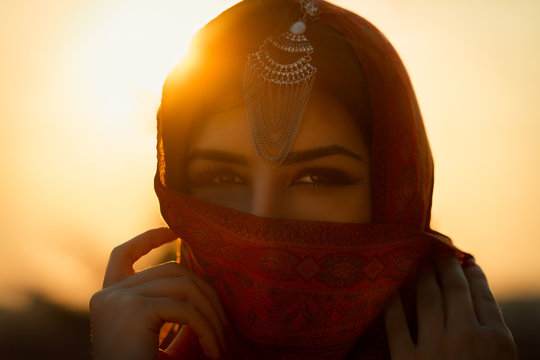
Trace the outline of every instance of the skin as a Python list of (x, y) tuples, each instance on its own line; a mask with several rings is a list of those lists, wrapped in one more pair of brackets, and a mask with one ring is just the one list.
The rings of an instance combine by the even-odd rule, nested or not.
[(428, 267), (420, 270), (417, 279), (418, 340), (416, 344), (412, 341), (400, 297), (395, 297), (387, 304), (385, 312), (385, 323), (392, 360), (427, 359), (461, 359), (465, 360), (482, 359), (517, 359), (517, 353), (511, 333), (505, 324), (499, 308), (489, 288), (487, 280), (481, 268), (471, 259), (462, 266), (455, 257), (444, 257), (436, 260), (435, 268)]
[(218, 114), (210, 118), (196, 131), (192, 140), (187, 170), (193, 196), (259, 216), (264, 217), (362, 223), (367, 223), (371, 221), (370, 174), (369, 153), (365, 143), (352, 118), (333, 98), (315, 93), (306, 111), (302, 125), (291, 152), (282, 165), (276, 168), (271, 168), (260, 161), (251, 142), (244, 108), (240, 107)]
[[(281, 167), (271, 168), (260, 162), (251, 143), (243, 107), (235, 108), (207, 119), (192, 136), (187, 171), (191, 195), (262, 217), (366, 223), (371, 221), (369, 153), (360, 133), (343, 107), (330, 97), (315, 93), (307, 109), (302, 126), (288, 159)], [(168, 228), (150, 230), (115, 248), (111, 254), (102, 289), (91, 298), (90, 307), (93, 335), (94, 359), (157, 359), (159, 329), (166, 321), (185, 325), (166, 351), (171, 357), (190, 359), (200, 349), (210, 360), (226, 357), (228, 345), (225, 334), (230, 334), (227, 317), (217, 294), (208, 283), (186, 270), (181, 264), (166, 263), (135, 273), (132, 264), (148, 252), (176, 238)], [(413, 344), (399, 297), (392, 299), (385, 309), (385, 321), (392, 360), (429, 359), (517, 359), (511, 334), (505, 325), (482, 270), (474, 262), (462, 266), (456, 258), (442, 258), (436, 260), (436, 267), (421, 270), (417, 280), (418, 342)]]

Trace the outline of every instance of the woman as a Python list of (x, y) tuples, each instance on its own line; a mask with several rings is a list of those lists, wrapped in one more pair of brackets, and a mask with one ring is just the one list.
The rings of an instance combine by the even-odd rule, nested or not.
[[(161, 342), (160, 358), (189, 359), (195, 358), (318, 359), (515, 359), (514, 344), (482, 272), (470, 256), (453, 248), (449, 239), (429, 228), (433, 174), (431, 155), (415, 96), (402, 62), (384, 36), (362, 18), (326, 2), (279, 0), (245, 0), (217, 17), (200, 31), (189, 57), (166, 78), (158, 120), (158, 167), (155, 184), (163, 216), (171, 229), (153, 229), (116, 248), (111, 255), (102, 290), (90, 300), (95, 359), (157, 359), (158, 336), (165, 322), (181, 325)], [(182, 237), (181, 262), (163, 264), (134, 274), (132, 264), (153, 248)]]

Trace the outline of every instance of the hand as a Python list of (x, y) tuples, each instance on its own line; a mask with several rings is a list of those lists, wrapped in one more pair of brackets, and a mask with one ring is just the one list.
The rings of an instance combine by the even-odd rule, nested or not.
[(94, 294), (90, 302), (90, 314), (93, 337), (93, 351), (95, 360), (108, 359), (122, 360), (157, 359), (159, 331), (165, 322), (177, 323), (184, 326), (167, 351), (182, 351), (178, 344), (189, 338), (198, 338), (201, 349), (209, 359), (219, 359), (225, 346), (224, 337), (224, 329), (227, 325), (226, 316), (217, 294), (208, 283), (191, 273), (181, 265), (173, 262), (163, 264), (135, 273), (133, 269), (134, 262), (151, 250), (175, 239), (174, 234), (168, 229), (162, 228), (148, 231), (119, 246), (112, 251), (107, 268), (102, 290)]
[(399, 295), (391, 300), (385, 311), (385, 320), (391, 356), (392, 360), (426, 359), (485, 360), (513, 360), (518, 358), (511, 333), (505, 324), (498, 306), (491, 292), (484, 274), (480, 267), (476, 265), (472, 259), (462, 267), (457, 259), (453, 257), (437, 259), (436, 273), (430, 268), (420, 270), (417, 279), (418, 339), (416, 345), (411, 339), (404, 312)]

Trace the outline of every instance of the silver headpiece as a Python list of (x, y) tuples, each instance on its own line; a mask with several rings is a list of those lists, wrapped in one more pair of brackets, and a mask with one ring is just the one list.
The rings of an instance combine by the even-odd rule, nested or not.
[[(293, 145), (300, 127), (304, 113), (315, 79), (316, 69), (311, 63), (311, 54), (315, 51), (305, 35), (307, 18), (314, 20), (318, 19), (319, 12), (317, 7), (312, 0), (301, 0), (300, 5), (303, 12), (303, 17), (293, 24), (288, 32), (266, 38), (257, 51), (249, 55), (245, 66), (243, 83), (244, 97), (251, 138), (260, 159), (269, 166), (276, 167), (280, 165), (288, 155)], [(272, 47), (288, 56), (294, 56), (295, 61), (283, 64), (273, 59), (268, 50)]]

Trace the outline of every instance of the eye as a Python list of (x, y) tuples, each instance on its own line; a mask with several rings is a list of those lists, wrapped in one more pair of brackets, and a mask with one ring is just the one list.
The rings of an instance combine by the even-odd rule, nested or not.
[(244, 181), (236, 174), (226, 172), (228, 173), (224, 173), (218, 174), (212, 178), (212, 182), (217, 185), (228, 184), (244, 184)]
[(231, 185), (245, 185), (246, 183), (244, 179), (234, 171), (229, 168), (213, 167), (209, 167), (195, 172), (189, 176), (190, 187), (216, 186)]
[(325, 168), (311, 168), (301, 170), (297, 175), (292, 185), (301, 185), (324, 186), (340, 186), (353, 185), (357, 184), (363, 180), (363, 178), (358, 178), (337, 169)]

